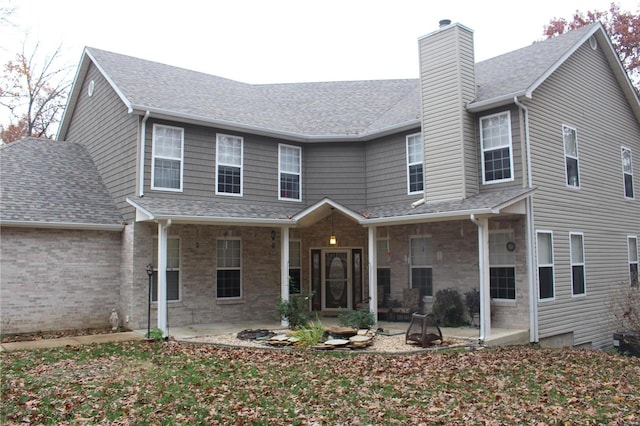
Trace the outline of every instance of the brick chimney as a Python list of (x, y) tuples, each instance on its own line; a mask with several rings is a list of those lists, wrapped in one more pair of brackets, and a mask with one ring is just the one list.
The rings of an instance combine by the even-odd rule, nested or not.
[(441, 20), (439, 24), (439, 29), (419, 39), (421, 97), (422, 101), (422, 132), (424, 143), (425, 201), (432, 201), (462, 199), (479, 192), (478, 169), (474, 116), (464, 107), (476, 97), (474, 52), (473, 43), (473, 31), (457, 23), (452, 23), (448, 20)]

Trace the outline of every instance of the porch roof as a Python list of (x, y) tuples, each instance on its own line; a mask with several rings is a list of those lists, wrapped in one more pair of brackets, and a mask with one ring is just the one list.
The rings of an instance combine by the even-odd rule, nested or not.
[(360, 212), (356, 212), (332, 200), (326, 198), (306, 208), (295, 206), (281, 206), (270, 204), (261, 204), (222, 202), (211, 200), (188, 200), (147, 197), (127, 200), (136, 210), (136, 221), (171, 220), (178, 223), (227, 224), (262, 226), (305, 226), (329, 214), (331, 207), (350, 217), (363, 226), (380, 224), (407, 223), (448, 220), (467, 218), (471, 215), (525, 214), (520, 205), (522, 201), (533, 193), (536, 189), (526, 188), (515, 188), (500, 191), (478, 194), (462, 200), (455, 200), (409, 203), (405, 202), (372, 207)]
[(535, 188), (514, 188), (494, 192), (482, 193), (463, 199), (436, 201), (425, 201), (421, 199), (412, 204), (400, 203), (371, 207), (364, 213), (366, 217), (365, 223), (374, 224), (381, 223), (403, 223), (450, 220), (468, 218), (471, 214), (480, 215), (487, 214), (491, 215), (504, 214), (524, 214), (524, 210), (520, 208), (521, 202), (534, 193)]

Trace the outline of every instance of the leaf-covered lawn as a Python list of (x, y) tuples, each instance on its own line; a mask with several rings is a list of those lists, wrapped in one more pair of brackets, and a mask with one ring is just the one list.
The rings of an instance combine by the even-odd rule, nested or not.
[(32, 351), (8, 352), (0, 354), (2, 373), (2, 392), (1, 424), (372, 424), (640, 424), (640, 359), (588, 350), (547, 350), (531, 348), (503, 348), (470, 352), (428, 353), (402, 356), (294, 351), (234, 349), (195, 344), (128, 342)]

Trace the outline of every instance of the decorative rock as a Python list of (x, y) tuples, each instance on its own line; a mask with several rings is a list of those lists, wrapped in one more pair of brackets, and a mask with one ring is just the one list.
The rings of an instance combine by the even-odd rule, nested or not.
[(334, 346), (334, 347), (347, 345), (349, 342), (349, 340), (341, 339), (331, 339), (324, 342), (325, 345)]

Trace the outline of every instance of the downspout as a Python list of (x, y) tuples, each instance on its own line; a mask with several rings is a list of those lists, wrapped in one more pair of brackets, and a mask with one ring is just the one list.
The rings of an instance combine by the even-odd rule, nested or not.
[[(539, 342), (538, 317), (538, 300), (539, 296), (535, 278), (534, 267), (533, 267), (536, 257), (533, 252), (534, 248), (533, 240), (535, 235), (534, 231), (533, 208), (533, 201), (530, 195), (526, 200), (526, 207), (527, 213), (526, 217), (527, 237), (527, 270), (529, 285), (529, 310), (530, 332), (530, 342)], [(523, 111), (523, 115), (525, 136), (525, 146), (527, 170), (527, 182), (526, 186), (530, 189), (532, 188), (531, 154), (528, 110), (526, 106), (519, 102), (518, 98), (514, 96), (514, 103)]]
[(144, 197), (144, 169), (145, 157), (146, 135), (146, 123), (150, 115), (150, 111), (147, 110), (143, 118), (141, 123), (140, 140), (140, 156), (139, 179), (139, 197)]

